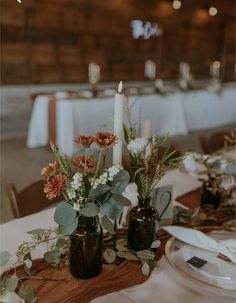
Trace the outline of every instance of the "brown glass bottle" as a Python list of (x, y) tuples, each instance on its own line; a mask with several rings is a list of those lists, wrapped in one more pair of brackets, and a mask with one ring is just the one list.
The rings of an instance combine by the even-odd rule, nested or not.
[(158, 213), (155, 208), (150, 205), (151, 198), (141, 199), (143, 198), (138, 197), (138, 205), (131, 209), (129, 213), (128, 226), (128, 247), (136, 251), (145, 249), (149, 249), (152, 243), (156, 237), (156, 231), (157, 221), (159, 217)]
[(96, 217), (88, 217), (80, 216), (77, 229), (74, 231), (70, 237), (71, 242), (70, 251), (70, 271), (73, 276), (78, 278), (85, 279), (91, 278), (97, 276), (102, 270), (103, 257), (102, 252), (102, 228), (98, 221), (97, 221)]
[(218, 191), (213, 191), (209, 182), (208, 181), (204, 181), (201, 188), (201, 207), (205, 209), (207, 211), (211, 211), (215, 209), (220, 205), (221, 199), (221, 193)]

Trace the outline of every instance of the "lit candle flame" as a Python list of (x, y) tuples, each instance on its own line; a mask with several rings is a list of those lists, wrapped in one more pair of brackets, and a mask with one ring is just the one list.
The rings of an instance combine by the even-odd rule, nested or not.
[(118, 87), (118, 93), (121, 94), (122, 92), (123, 87), (123, 83), (124, 82), (120, 81)]
[(220, 62), (216, 60), (216, 61), (213, 62), (213, 67), (216, 68), (220, 68), (221, 64)]

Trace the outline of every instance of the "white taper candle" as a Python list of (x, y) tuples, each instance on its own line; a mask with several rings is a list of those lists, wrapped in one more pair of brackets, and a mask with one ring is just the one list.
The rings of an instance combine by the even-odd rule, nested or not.
[(124, 99), (124, 95), (122, 92), (123, 84), (121, 80), (118, 86), (118, 91), (115, 95), (114, 102), (114, 133), (117, 137), (118, 138), (118, 142), (113, 148), (113, 165), (118, 164), (122, 164), (122, 155), (123, 135), (123, 111)]

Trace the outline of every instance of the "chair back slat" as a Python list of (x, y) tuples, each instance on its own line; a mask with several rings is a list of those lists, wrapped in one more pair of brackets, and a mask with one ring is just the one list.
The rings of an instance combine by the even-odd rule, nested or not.
[(43, 182), (40, 180), (35, 182), (19, 192), (18, 193), (14, 185), (12, 184), (7, 185), (7, 192), (11, 205), (14, 217), (17, 218), (25, 216), (39, 211), (49, 206), (54, 204), (56, 202), (62, 201), (63, 199), (62, 197), (58, 197), (58, 198), (52, 201), (46, 198), (46, 196), (43, 190)]
[(224, 147), (225, 137), (226, 136), (230, 134), (230, 131), (222, 131), (213, 134), (209, 136), (201, 135), (199, 137), (200, 142), (202, 149), (204, 153), (209, 154), (213, 153), (220, 149)]

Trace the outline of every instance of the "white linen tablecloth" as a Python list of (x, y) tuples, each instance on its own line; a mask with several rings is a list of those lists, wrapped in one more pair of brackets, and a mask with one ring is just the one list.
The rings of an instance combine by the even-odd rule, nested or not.
[[(143, 119), (150, 118), (152, 123), (153, 131), (157, 136), (162, 136), (168, 133), (171, 135), (183, 135), (191, 131), (217, 127), (236, 122), (236, 106), (235, 102), (236, 94), (236, 88), (224, 88), (221, 93), (217, 93), (205, 91), (196, 91), (185, 93), (178, 93), (162, 95), (155, 94), (149, 95), (133, 96), (129, 98), (131, 102), (135, 100), (136, 104), (133, 108), (133, 121), (138, 121), (140, 108), (141, 106)], [(110, 98), (66, 100), (61, 99), (56, 101), (56, 143), (62, 152), (71, 157), (74, 152), (74, 137), (84, 134), (93, 134), (100, 130), (113, 131), (113, 98)], [(48, 140), (48, 108), (49, 96), (38, 96), (35, 101), (29, 125), (27, 142), (27, 146), (31, 148), (43, 146), (47, 144)]]
[[(195, 303), (222, 303), (222, 298), (206, 295), (204, 287), (196, 291), (193, 286), (188, 284), (188, 280), (178, 275), (173, 271), (164, 257), (152, 273), (150, 278), (143, 284), (119, 291), (93, 300), (92, 303), (146, 303), (155, 303), (153, 302), (164, 303), (188, 302)], [(52, 228), (57, 226), (53, 219), (54, 209), (56, 208), (52, 207), (31, 215), (10, 221), (0, 225), (0, 251), (6, 250), (12, 253), (14, 253), (19, 245), (24, 241), (30, 241), (30, 235), (26, 232), (38, 228)], [(192, 176), (176, 169), (168, 172), (159, 184), (160, 186), (170, 184), (174, 184), (174, 198), (196, 189), (201, 185), (196, 176)], [(35, 251), (32, 255), (33, 258), (37, 258), (42, 257), (46, 247), (42, 245), (40, 248)]]
[(198, 283), (197, 286), (192, 282), (183, 276), (175, 272), (168, 263), (164, 255), (158, 263), (158, 266), (154, 269), (149, 279), (145, 283), (103, 296), (92, 300), (91, 303), (156, 303), (177, 303), (181, 302), (202, 303), (211, 303), (236, 302), (232, 299), (222, 296), (205, 286)]
[[(12, 253), (14, 253), (18, 246), (24, 241), (30, 240), (30, 235), (26, 232), (38, 228), (52, 228), (57, 226), (53, 218), (55, 208), (51, 207), (31, 215), (9, 221), (0, 225), (0, 250), (6, 250)], [(195, 176), (191, 176), (186, 173), (180, 171), (176, 169), (173, 170), (168, 171), (159, 183), (160, 186), (164, 185), (173, 184), (174, 188), (174, 198), (196, 189), (202, 184), (197, 180)], [(37, 252), (37, 257), (41, 256), (41, 252)], [(131, 191), (130, 196), (133, 197), (133, 193)], [(129, 192), (126, 192), (129, 196)]]

